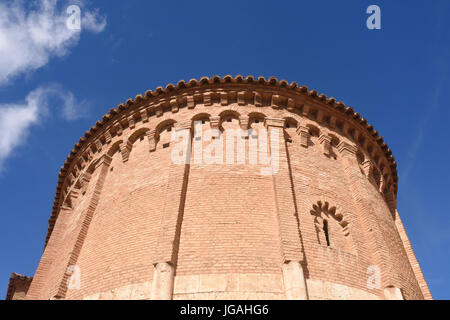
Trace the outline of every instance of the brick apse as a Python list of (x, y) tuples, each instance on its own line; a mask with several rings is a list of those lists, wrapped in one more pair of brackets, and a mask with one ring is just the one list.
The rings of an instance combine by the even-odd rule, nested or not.
[[(7, 299), (432, 299), (396, 208), (397, 172), (392, 152), (375, 129), (350, 107), (306, 87), (273, 78), (214, 76), (157, 88), (112, 109), (76, 143), (60, 172), (43, 255), (33, 278), (12, 274)], [(245, 162), (206, 163), (201, 161), (175, 163), (171, 156), (176, 141), (171, 139), (174, 132), (190, 133), (189, 149), (198, 142), (204, 147), (227, 136), (233, 129), (251, 134), (236, 137), (236, 144), (243, 143), (246, 151), (251, 143), (257, 144), (262, 134), (278, 133), (279, 140), (269, 142), (268, 155), (277, 153), (279, 168), (273, 175), (261, 174), (261, 169), (267, 165), (249, 161), (249, 154), (245, 152)], [(201, 132), (212, 129), (217, 133), (207, 141), (201, 138)], [(201, 130), (193, 130), (196, 123)]]

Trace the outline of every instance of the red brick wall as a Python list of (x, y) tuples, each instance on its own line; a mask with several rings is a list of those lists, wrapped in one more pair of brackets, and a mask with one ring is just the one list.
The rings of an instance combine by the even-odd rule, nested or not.
[(147, 141), (138, 139), (133, 145), (133, 149), (127, 162), (123, 163), (120, 152), (115, 153), (105, 183), (105, 187), (94, 218), (89, 229), (78, 264), (81, 271), (82, 290), (71, 290), (68, 298), (79, 298), (130, 284), (151, 281), (153, 274), (152, 255), (155, 249), (161, 218), (160, 208), (164, 206), (164, 197), (167, 184), (169, 154), (162, 148), (150, 154)]
[[(224, 164), (191, 164), (181, 236), (177, 268), (177, 275), (211, 273), (281, 273), (280, 256), (280, 248), (278, 230), (274, 227), (277, 222), (275, 214), (272, 180), (270, 176), (261, 176), (260, 171), (260, 165), (238, 164), (226, 164), (224, 159)], [(225, 128), (237, 129), (239, 128), (238, 121), (233, 119), (233, 123), (224, 123)], [(224, 129), (222, 139), (226, 140), (226, 129)], [(209, 128), (209, 122), (204, 125)]]
[[(201, 90), (191, 89), (168, 94), (167, 98), (137, 103), (112, 116), (84, 142), (71, 161), (63, 182), (59, 184), (56, 223), (50, 227), (51, 235), (27, 295), (31, 299), (49, 299), (54, 298), (79, 299), (133, 285), (153, 282), (155, 263), (166, 262), (175, 266), (175, 277), (222, 274), (261, 274), (267, 279), (281, 279), (283, 261), (300, 260), (307, 280), (343, 285), (383, 299), (383, 289), (388, 286), (400, 288), (406, 299), (421, 299), (428, 289), (418, 266), (411, 258), (412, 250), (406, 243), (406, 235), (395, 221), (396, 174), (392, 162), (365, 127), (355, 119), (304, 93), (280, 87), (271, 88), (261, 84), (211, 84)], [(274, 118), (274, 128), (281, 131), (279, 172), (274, 176), (260, 175), (261, 164), (244, 164), (223, 164), (192, 163), (187, 166), (175, 166), (171, 160), (171, 127), (182, 123), (189, 130), (191, 119), (205, 119), (204, 130), (218, 122), (225, 141), (228, 130), (248, 127), (265, 128), (264, 119)], [(81, 273), (81, 289), (68, 289), (66, 268), (77, 264)], [(377, 265), (381, 271), (380, 288), (367, 288), (368, 266)], [(325, 242), (324, 219), (328, 222), (330, 246)], [(88, 183), (81, 179), (85, 172), (92, 173)], [(311, 292), (311, 298), (328, 298), (322, 294)], [(382, 181), (374, 180), (379, 169)], [(278, 292), (271, 292), (278, 297), (283, 296)]]

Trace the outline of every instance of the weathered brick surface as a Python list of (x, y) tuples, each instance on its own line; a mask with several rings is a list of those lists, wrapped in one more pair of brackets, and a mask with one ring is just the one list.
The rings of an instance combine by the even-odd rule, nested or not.
[[(152, 298), (195, 299), (263, 298), (278, 299), (308, 297), (312, 299), (376, 299), (391, 298), (385, 292), (400, 292), (405, 299), (432, 299), (395, 207), (397, 180), (395, 162), (388, 148), (368, 124), (344, 105), (297, 86), (275, 81), (254, 81), (237, 77), (196, 81), (141, 96), (112, 111), (78, 143), (61, 173), (44, 253), (26, 295), (30, 299), (148, 299)], [(193, 120), (203, 120), (202, 130), (219, 129), (223, 143), (223, 164), (209, 164), (195, 161), (195, 136), (192, 141), (191, 164), (176, 164), (170, 159), (175, 143), (170, 139), (174, 130), (187, 130), (193, 134)], [(250, 145), (258, 142), (259, 136), (238, 137), (234, 145), (233, 163), (227, 163), (226, 137), (239, 128), (267, 129), (277, 131), (281, 139), (269, 143), (269, 153), (278, 155), (278, 169), (274, 175), (261, 175), (267, 165), (251, 163), (248, 152)], [(378, 287), (368, 287), (368, 269), (371, 265), (380, 268), (380, 282)], [(80, 270), (80, 288), (71, 288), (67, 282), (74, 277), (66, 271), (75, 264)], [(236, 151), (238, 143), (246, 144), (245, 162), (238, 165)], [(286, 284), (287, 279), (304, 279), (304, 285)], [(211, 141), (199, 141), (205, 149)]]

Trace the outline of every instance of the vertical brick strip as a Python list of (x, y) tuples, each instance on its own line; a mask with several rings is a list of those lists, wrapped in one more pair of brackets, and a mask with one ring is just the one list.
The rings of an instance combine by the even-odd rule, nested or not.
[[(174, 163), (173, 158), (171, 162), (165, 202), (156, 252), (154, 263), (154, 274), (151, 297), (152, 300), (168, 300), (172, 299), (174, 277), (177, 259), (182, 221), (183, 217), (186, 194), (190, 165), (191, 140), (186, 146), (184, 153), (185, 159), (184, 163)], [(175, 129), (178, 133), (188, 129), (187, 136), (191, 139), (191, 121), (175, 124)], [(176, 146), (171, 144), (172, 149)]]
[(398, 231), (404, 247), (408, 258), (423, 295), (425, 300), (431, 300), (433, 299), (430, 291), (422, 272), (419, 264), (413, 250), (408, 236), (399, 215), (397, 210), (395, 210), (395, 224)]
[[(97, 168), (100, 167), (100, 171), (98, 179), (97, 179), (94, 191), (90, 200), (88, 208), (82, 218), (82, 224), (80, 229), (73, 249), (70, 255), (67, 265), (66, 269), (72, 265), (76, 265), (77, 261), (83, 245), (85, 239), (87, 235), (90, 224), (99, 201), (101, 193), (108, 170), (110, 164), (112, 159), (108, 154), (104, 154), (100, 160), (98, 164)], [(70, 276), (65, 272), (64, 275), (60, 283), (57, 295), (54, 297), (57, 299), (64, 299), (66, 295), (67, 291), (67, 282)]]
[[(52, 261), (58, 258), (57, 257), (58, 250), (62, 244), (63, 246), (61, 239), (64, 233), (66, 225), (61, 217), (56, 223), (51, 236), (46, 246), (38, 267), (36, 271), (28, 291), (26, 299), (33, 300), (41, 299), (43, 295), (42, 291), (45, 285), (48, 280), (48, 275), (51, 269)], [(65, 210), (71, 210), (71, 208), (61, 207), (60, 211)]]
[(343, 141), (338, 146), (338, 150), (341, 155), (342, 163), (347, 179), (347, 184), (357, 212), (356, 215), (363, 228), (365, 237), (369, 243), (372, 262), (380, 268), (381, 272), (381, 289), (390, 283), (389, 268), (386, 255), (387, 255), (386, 248), (388, 247), (383, 238), (373, 211), (367, 199), (361, 194), (360, 190), (364, 190), (365, 186), (360, 184), (361, 178), (357, 175), (361, 175), (356, 156), (357, 147)]
[(155, 151), (156, 149), (156, 132), (153, 128), (153, 130), (148, 130), (146, 134), (147, 134), (149, 144), (149, 148), (150, 152)]
[[(272, 166), (279, 169), (272, 175), (274, 191), (281, 245), (282, 267), (286, 298), (290, 300), (304, 300), (308, 298), (306, 285), (303, 268), (301, 262), (304, 262), (304, 252), (301, 239), (300, 226), (295, 201), (294, 190), (289, 158), (284, 135), (284, 127), (285, 119), (280, 119), (266, 118), (265, 123), (270, 139), (270, 150), (272, 161)], [(278, 165), (274, 165), (273, 161), (278, 161)], [(278, 140), (273, 138), (278, 136)], [(278, 159), (275, 158), (278, 154)], [(278, 131), (275, 135), (275, 131)]]

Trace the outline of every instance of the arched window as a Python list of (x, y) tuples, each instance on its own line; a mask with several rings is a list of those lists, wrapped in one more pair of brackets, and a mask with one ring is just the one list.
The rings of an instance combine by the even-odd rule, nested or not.
[(329, 206), (328, 202), (317, 201), (310, 212), (314, 219), (314, 224), (315, 226), (318, 244), (325, 246), (344, 250), (348, 252), (353, 252), (354, 250), (349, 230), (349, 223), (344, 218), (342, 214), (336, 212), (336, 207), (332, 206)]

